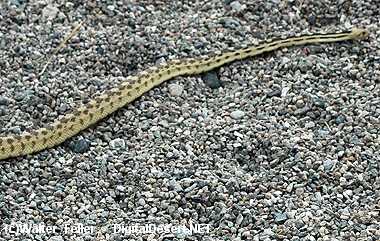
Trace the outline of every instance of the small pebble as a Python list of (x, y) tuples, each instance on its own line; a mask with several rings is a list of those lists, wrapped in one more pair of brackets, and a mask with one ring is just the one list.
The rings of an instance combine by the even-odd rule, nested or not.
[(9, 99), (5, 97), (1, 96), (0, 97), (0, 105), (8, 105), (9, 103)]
[(278, 212), (274, 213), (275, 218), (275, 222), (279, 224), (280, 224), (284, 223), (287, 219), (288, 218), (286, 214), (287, 213), (281, 213)]
[(118, 149), (122, 150), (125, 149), (125, 145), (126, 147), (124, 139), (119, 138), (115, 138), (117, 139), (114, 139), (110, 141), (110, 145), (112, 149)]
[(336, 163), (337, 162), (329, 159), (328, 159), (324, 161), (323, 164), (325, 170), (328, 171), (332, 170), (332, 169)]
[(169, 93), (173, 96), (181, 96), (183, 92), (184, 88), (182, 85), (175, 84), (171, 84), (167, 87), (169, 88)]
[(79, 139), (70, 141), (69, 144), (70, 149), (74, 152), (77, 153), (84, 153), (88, 151), (90, 146), (90, 142), (88, 140), (81, 138)]
[(44, 19), (48, 19), (51, 20), (55, 18), (59, 12), (59, 10), (56, 6), (52, 5), (49, 5), (45, 6), (42, 10), (42, 16)]
[(230, 3), (230, 5), (233, 11), (238, 12), (239, 12), (243, 11), (246, 7), (247, 6), (243, 5), (238, 1), (234, 1)]
[(206, 85), (212, 89), (216, 89), (222, 86), (222, 82), (221, 81), (218, 77), (215, 71), (210, 71), (206, 73), (202, 77)]
[(222, 23), (226, 28), (235, 29), (241, 25), (239, 21), (233, 18), (226, 18), (220, 21), (222, 22)]
[(240, 110), (236, 110), (232, 112), (231, 112), (230, 116), (234, 119), (240, 119), (244, 117), (245, 116), (245, 112)]

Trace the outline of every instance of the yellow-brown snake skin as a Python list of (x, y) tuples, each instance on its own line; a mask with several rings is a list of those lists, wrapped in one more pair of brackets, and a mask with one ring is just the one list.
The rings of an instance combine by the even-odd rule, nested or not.
[(368, 37), (368, 30), (355, 28), (349, 32), (306, 35), (305, 36), (293, 37), (270, 41), (257, 45), (216, 55), (192, 59), (186, 59), (171, 61), (168, 63), (153, 67), (134, 76), (129, 77), (116, 88), (110, 90), (72, 112), (64, 116), (55, 122), (47, 126), (25, 134), (0, 137), (0, 160), (32, 153), (58, 145), (67, 139), (75, 135), (82, 130), (102, 119), (111, 113), (131, 102), (154, 87), (159, 85), (163, 82), (176, 76), (197, 74), (209, 71), (230, 62), (258, 55), (281, 48), (309, 44), (326, 43), (350, 40), (362, 39)]

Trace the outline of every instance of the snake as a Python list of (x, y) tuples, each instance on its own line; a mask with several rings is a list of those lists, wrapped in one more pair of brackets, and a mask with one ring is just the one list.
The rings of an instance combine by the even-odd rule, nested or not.
[(141, 96), (141, 95), (164, 82), (178, 76), (197, 75), (214, 69), (231, 62), (259, 55), (282, 48), (311, 44), (320, 44), (351, 40), (359, 40), (367, 38), (369, 34), (368, 30), (361, 28), (353, 28), (349, 31), (333, 33), (320, 33), (300, 35), (296, 35), (289, 37), (283, 37), (276, 39), (268, 39), (256, 44), (251, 45), (233, 50), (222, 51), (215, 54), (190, 58), (171, 60), (148, 68), (134, 75), (129, 76), (116, 87), (105, 91), (105, 92), (59, 118), (54, 122), (43, 127), (24, 133), (0, 137), (0, 160), (11, 159), (15, 160), (15, 157), (23, 156), (56, 146), (70, 138)]

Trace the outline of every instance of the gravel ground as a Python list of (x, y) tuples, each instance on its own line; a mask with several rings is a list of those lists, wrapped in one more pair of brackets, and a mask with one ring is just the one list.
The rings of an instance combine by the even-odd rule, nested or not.
[[(125, 240), (196, 240), (314, 240), (380, 240), (380, 130), (380, 70), (379, 26), (380, 4), (378, 0), (358, 1), (312, 1), (304, 0), (238, 1), (220, 0), (184, 1), (90, 1), (85, 5), (79, 1), (39, 1), (10, 0), (0, 3), (0, 134), (19, 133), (42, 126), (106, 89), (116, 85), (125, 77), (162, 61), (211, 53), (231, 47), (245, 46), (267, 38), (298, 33), (344, 30), (352, 26), (365, 27), (371, 32), (370, 38), (364, 41), (292, 48), (233, 63), (203, 75), (176, 78), (147, 93), (139, 99), (60, 146), (32, 155), (0, 162), (0, 240)], [(210, 233), (190, 234), (181, 230), (171, 233), (141, 234), (113, 233), (115, 225), (133, 225), (156, 224), (189, 226), (192, 223), (208, 224)], [(59, 226), (59, 231), (46, 234), (17, 235), (7, 232), (6, 227), (14, 222)], [(46, 59), (73, 28), (83, 19), (87, 20), (80, 32), (54, 57), (44, 73), (40, 74)], [(95, 227), (95, 231), (87, 233), (66, 233), (63, 226), (78, 224)], [(93, 13), (100, 8), (101, 14)]]

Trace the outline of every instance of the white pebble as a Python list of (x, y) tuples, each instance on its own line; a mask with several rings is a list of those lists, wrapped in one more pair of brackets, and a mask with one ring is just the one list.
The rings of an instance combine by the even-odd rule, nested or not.
[(42, 12), (42, 16), (44, 19), (48, 19), (51, 20), (55, 18), (59, 12), (59, 9), (55, 6), (51, 5), (47, 5), (47, 6), (43, 8)]
[(234, 119), (241, 119), (245, 114), (245, 112), (240, 110), (236, 110), (236, 111), (231, 112), (230, 116)]
[(169, 88), (169, 91), (172, 96), (180, 96), (182, 93), (184, 89), (185, 88), (181, 85), (175, 84), (170, 84), (168, 88)]
[(119, 138), (115, 139), (110, 141), (110, 145), (112, 149), (125, 149), (125, 141), (123, 139)]
[(108, 10), (113, 11), (115, 10), (115, 6), (111, 5), (108, 5), (107, 8)]
[(239, 1), (234, 1), (230, 3), (231, 8), (236, 12), (240, 12), (244, 10), (246, 7), (246, 5), (242, 5)]

